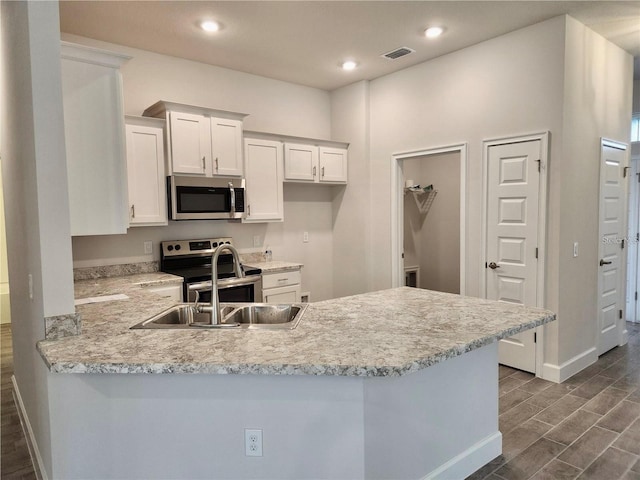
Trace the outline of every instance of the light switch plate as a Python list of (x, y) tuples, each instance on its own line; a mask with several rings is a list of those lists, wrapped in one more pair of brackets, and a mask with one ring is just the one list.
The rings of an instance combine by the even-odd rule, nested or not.
[(145, 241), (144, 244), (144, 253), (147, 254), (152, 254), (153, 252), (152, 242), (150, 241)]

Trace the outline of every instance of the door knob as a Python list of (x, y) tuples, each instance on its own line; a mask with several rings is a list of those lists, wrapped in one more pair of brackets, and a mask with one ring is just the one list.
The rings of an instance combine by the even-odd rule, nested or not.
[(599, 263), (600, 266), (612, 264), (612, 261), (605, 261), (601, 259)]
[(488, 267), (492, 269), (496, 269), (501, 267), (494, 262), (492, 262), (488, 264)]

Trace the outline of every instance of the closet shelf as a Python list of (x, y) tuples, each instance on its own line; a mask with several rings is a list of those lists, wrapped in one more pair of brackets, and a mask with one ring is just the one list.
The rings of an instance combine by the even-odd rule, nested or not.
[(405, 194), (411, 194), (415, 201), (419, 211), (421, 214), (426, 215), (431, 207), (432, 204), (437, 194), (437, 190), (425, 190), (418, 188), (409, 187), (405, 189)]

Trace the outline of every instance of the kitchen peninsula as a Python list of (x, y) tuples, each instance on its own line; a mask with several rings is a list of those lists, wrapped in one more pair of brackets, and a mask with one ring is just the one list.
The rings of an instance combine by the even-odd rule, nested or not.
[[(549, 311), (405, 287), (310, 304), (299, 326), (293, 330), (128, 330), (131, 326), (171, 305), (173, 301), (155, 296), (135, 284), (110, 279), (76, 282), (76, 296), (124, 294), (127, 299), (78, 306), (83, 322), (81, 335), (39, 342), (38, 348), (48, 367), (54, 421), (65, 425), (67, 457), (53, 459), (56, 471), (65, 478), (350, 478), (463, 478), (501, 453), (501, 437), (498, 427), (497, 340), (555, 320)], [(261, 429), (263, 436), (263, 457), (245, 456), (244, 429)]]

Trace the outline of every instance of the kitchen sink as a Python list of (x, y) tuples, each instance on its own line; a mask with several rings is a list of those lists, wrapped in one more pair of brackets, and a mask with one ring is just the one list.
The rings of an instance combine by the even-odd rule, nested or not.
[(307, 306), (306, 304), (273, 304), (255, 303), (221, 304), (221, 325), (214, 327), (210, 324), (210, 316), (206, 313), (196, 313), (192, 303), (181, 303), (173, 306), (154, 316), (135, 325), (130, 329), (159, 329), (204, 328), (238, 328), (261, 329), (292, 329), (297, 326)]

